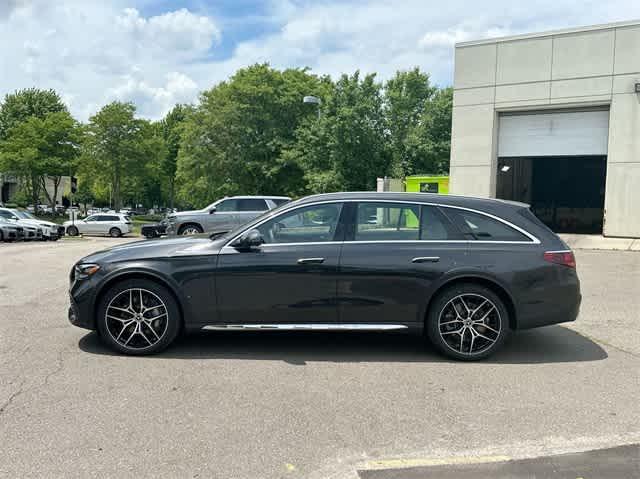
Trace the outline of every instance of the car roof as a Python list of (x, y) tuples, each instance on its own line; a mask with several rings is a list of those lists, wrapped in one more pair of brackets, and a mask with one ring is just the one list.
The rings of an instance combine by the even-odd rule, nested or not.
[(337, 192), (313, 195), (302, 198), (296, 203), (303, 204), (309, 202), (340, 200), (358, 201), (356, 200), (377, 201), (383, 200), (387, 201), (433, 203), (444, 205), (466, 207), (471, 208), (476, 207), (481, 209), (486, 208), (492, 209), (507, 206), (519, 208), (528, 208), (529, 205), (512, 201), (490, 198), (454, 195), (446, 195), (431, 193), (397, 192)]
[(243, 195), (241, 196), (233, 196), (222, 198), (223, 199), (284, 199), (288, 200), (292, 199), (290, 197), (282, 196), (276, 196), (254, 195)]

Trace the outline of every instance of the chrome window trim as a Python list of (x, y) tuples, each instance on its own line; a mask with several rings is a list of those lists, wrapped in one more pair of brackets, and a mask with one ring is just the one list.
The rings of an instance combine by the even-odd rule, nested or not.
[(277, 216), (269, 216), (258, 223), (250, 227), (245, 229), (228, 241), (223, 247), (223, 249), (228, 247), (234, 241), (251, 229), (255, 229), (270, 220), (296, 209), (325, 204), (340, 203), (359, 203), (363, 202), (376, 203), (391, 203), (396, 204), (400, 203), (432, 206), (442, 208), (452, 208), (467, 211), (486, 216), (502, 223), (512, 228), (530, 238), (530, 241), (509, 241), (487, 240), (403, 240), (341, 241), (319, 242), (281, 243), (266, 243), (262, 246), (300, 245), (325, 244), (340, 244), (345, 243), (349, 244), (382, 243), (458, 243), (481, 244), (515, 244), (538, 245), (542, 242), (534, 235), (520, 227), (510, 222), (492, 214), (471, 208), (454, 205), (448, 205), (430, 202), (409, 200), (363, 199), (333, 199), (294, 205), (278, 212)]
[(249, 323), (238, 324), (234, 323), (228, 323), (226, 324), (214, 324), (201, 326), (201, 329), (206, 330), (246, 331), (267, 330), (281, 330), (285, 331), (304, 330), (329, 331), (362, 330), (371, 331), (408, 329), (407, 325), (390, 323), (380, 324), (352, 323)]

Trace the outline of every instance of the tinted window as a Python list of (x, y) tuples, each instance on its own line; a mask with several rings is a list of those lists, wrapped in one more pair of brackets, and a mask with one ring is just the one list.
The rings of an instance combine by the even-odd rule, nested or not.
[(237, 211), (264, 211), (268, 209), (267, 205), (265, 200), (261, 199), (238, 199), (238, 207)]
[(0, 215), (6, 218), (14, 218), (14, 216), (11, 212), (4, 210), (0, 210)]
[(451, 240), (464, 240), (463, 236), (459, 231), (446, 217), (437, 207), (423, 205), (421, 213), (421, 221), (420, 240), (442, 241)]
[(216, 205), (216, 211), (219, 212), (229, 212), (238, 211), (237, 199), (229, 199), (221, 202)]
[(276, 206), (279, 206), (288, 202), (290, 201), (287, 199), (273, 199), (273, 198), (270, 200), (274, 202)]
[(121, 221), (120, 217), (118, 216), (104, 215), (106, 216), (101, 216), (99, 221), (111, 221), (109, 222), (117, 221), (115, 222)]
[(324, 242), (333, 240), (341, 209), (341, 204), (324, 204), (295, 209), (276, 217), (257, 228), (261, 233), (266, 243)]
[(85, 219), (86, 222), (90, 222), (99, 221), (100, 216), (91, 216)]
[(446, 208), (446, 214), (451, 217), (462, 231), (465, 232), (470, 239), (490, 241), (531, 241), (530, 238), (511, 227), (499, 221), (484, 215), (468, 211), (451, 208)]

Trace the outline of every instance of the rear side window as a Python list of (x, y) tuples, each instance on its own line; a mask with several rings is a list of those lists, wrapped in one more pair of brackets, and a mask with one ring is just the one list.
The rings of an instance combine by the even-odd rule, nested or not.
[(237, 211), (245, 211), (243, 212), (252, 211), (267, 211), (268, 207), (264, 199), (238, 199), (238, 207)]
[(105, 215), (100, 217), (99, 216), (99, 221), (103, 221), (116, 222), (121, 221), (120, 217), (119, 216)]
[(436, 207), (425, 205), (397, 203), (378, 203), (374, 202), (368, 203), (358, 203), (354, 241), (416, 241), (421, 240), (442, 241), (463, 239), (445, 216)]
[(271, 198), (271, 201), (277, 206), (279, 206), (288, 202), (290, 201), (287, 199), (285, 199)]
[(419, 240), (420, 230), (419, 220), (420, 216), (420, 206), (408, 204), (373, 203), (359, 203), (357, 209), (357, 216), (354, 241)]
[(520, 241), (531, 242), (531, 239), (519, 231), (502, 222), (482, 214), (454, 208), (446, 208), (446, 213), (454, 222), (465, 235), (468, 239), (482, 241)]

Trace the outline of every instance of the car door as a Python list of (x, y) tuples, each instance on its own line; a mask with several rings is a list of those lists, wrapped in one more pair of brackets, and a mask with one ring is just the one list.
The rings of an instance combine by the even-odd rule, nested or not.
[(335, 202), (300, 207), (286, 211), (275, 217), (258, 224), (256, 228), (265, 241), (259, 248), (244, 250), (227, 245), (223, 247), (218, 257), (216, 277), (216, 293), (220, 320), (225, 323), (297, 324), (304, 323), (333, 323), (337, 321), (336, 292), (338, 264), (342, 242), (342, 228), (338, 227), (343, 203)]
[(236, 218), (237, 210), (237, 199), (231, 198), (220, 201), (215, 208), (203, 221), (206, 225), (206, 232), (225, 231), (232, 230), (238, 223)]
[(86, 234), (98, 234), (98, 221), (99, 215), (93, 215), (88, 217), (81, 221), (75, 223), (75, 225), (81, 233)]
[(457, 229), (436, 206), (411, 203), (377, 201), (350, 203), (349, 222), (341, 257), (337, 290), (340, 322), (359, 323), (420, 324), (423, 320), (426, 301), (431, 286), (443, 275), (461, 264), (466, 254), (467, 243)]

